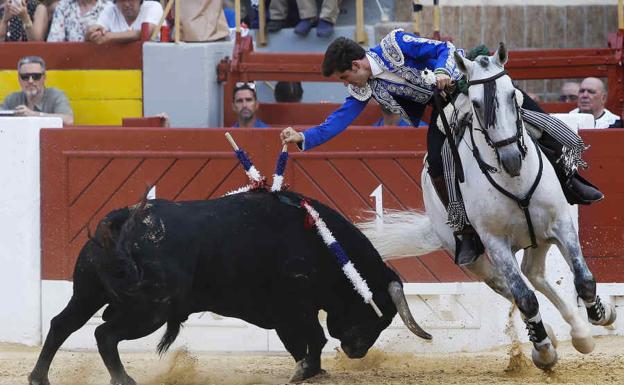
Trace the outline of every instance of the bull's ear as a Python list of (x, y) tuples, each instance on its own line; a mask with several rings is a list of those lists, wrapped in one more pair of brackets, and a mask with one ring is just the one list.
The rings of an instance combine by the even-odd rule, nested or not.
[(504, 43), (500, 42), (497, 50), (494, 55), (494, 63), (500, 66), (500, 67), (504, 67), (508, 59), (508, 55), (506, 47)]
[(454, 54), (454, 58), (460, 71), (467, 75), (471, 70), (474, 63), (468, 59), (465, 58), (460, 55), (455, 51)]

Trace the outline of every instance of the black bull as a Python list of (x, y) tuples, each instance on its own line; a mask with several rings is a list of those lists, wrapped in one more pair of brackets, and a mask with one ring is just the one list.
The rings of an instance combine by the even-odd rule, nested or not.
[(350, 357), (363, 357), (398, 311), (410, 331), (424, 338), (432, 338), (418, 326), (409, 312), (398, 275), (383, 263), (377, 251), (359, 230), (335, 211), (315, 201), (311, 201), (368, 285), (383, 316), (379, 318), (370, 306), (364, 302), (343, 273), (335, 258), (312, 227), (305, 226), (307, 212), (299, 206), (302, 196), (290, 192), (270, 193), (262, 190), (205, 201), (176, 202), (153, 200), (109, 213), (99, 224), (95, 233), (82, 248), (75, 267), (73, 294), (65, 309), (51, 320), (51, 327), (35, 367), (29, 377), (30, 384), (48, 384), (49, 367), (56, 352), (69, 335), (84, 325), (97, 310), (108, 304), (102, 316), (104, 323), (96, 328), (95, 335), (99, 352), (111, 376), (111, 384), (135, 384), (122, 365), (117, 348), (119, 341), (145, 337), (167, 323), (167, 329), (158, 346), (159, 352), (164, 352), (177, 337), (181, 325), (192, 313), (206, 311), (241, 319), (266, 329), (274, 329), (296, 362), (296, 370), (291, 380), (300, 381), (321, 372), (320, 353), (327, 340), (318, 319), (319, 309), (327, 311), (327, 327), (330, 335), (340, 340), (343, 351)]

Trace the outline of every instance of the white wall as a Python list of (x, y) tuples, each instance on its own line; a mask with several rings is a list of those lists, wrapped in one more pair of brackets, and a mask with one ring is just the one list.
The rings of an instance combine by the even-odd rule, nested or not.
[(40, 177), (39, 169), (40, 159), (39, 131), (41, 127), (57, 128), (62, 126), (61, 118), (33, 118), (1, 117), (0, 122), (0, 163), (2, 167), (0, 174), (0, 301), (3, 309), (0, 318), (0, 341), (18, 342), (28, 344), (39, 344), (41, 334), (40, 315), (41, 311), (40, 296)]

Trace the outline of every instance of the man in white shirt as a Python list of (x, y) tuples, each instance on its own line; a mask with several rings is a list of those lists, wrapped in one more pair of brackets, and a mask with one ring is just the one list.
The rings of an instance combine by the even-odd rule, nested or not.
[(150, 35), (159, 22), (163, 14), (163, 10), (161, 4), (157, 1), (129, 0), (117, 0), (112, 3), (108, 3), (100, 15), (96, 23), (89, 28), (85, 36), (87, 41), (91, 41), (98, 44), (109, 43), (123, 43), (140, 40), (141, 36), (141, 25), (146, 22), (150, 24)]
[(622, 127), (622, 122), (619, 116), (615, 115), (604, 107), (607, 97), (605, 90), (604, 84), (600, 79), (593, 77), (588, 77), (583, 80), (580, 86), (578, 97), (578, 107), (569, 113), (588, 113), (594, 116), (595, 123), (594, 128), (605, 128)]

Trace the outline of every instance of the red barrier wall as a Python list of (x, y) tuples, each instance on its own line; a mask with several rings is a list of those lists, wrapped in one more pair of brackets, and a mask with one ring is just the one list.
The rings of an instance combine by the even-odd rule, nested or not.
[[(44, 279), (71, 279), (75, 259), (87, 236), (87, 228), (94, 229), (98, 221), (110, 210), (136, 203), (148, 185), (156, 185), (158, 197), (177, 200), (207, 199), (217, 197), (246, 184), (246, 178), (224, 137), (222, 129), (101, 128), (48, 129), (41, 132), (42, 196), (42, 275)], [(285, 175), (291, 189), (320, 200), (335, 208), (354, 221), (369, 216), (364, 211), (373, 209), (374, 203), (369, 195), (378, 185), (383, 184), (384, 208), (422, 208), (422, 192), (420, 188), (420, 176), (425, 148), (425, 129), (391, 128), (353, 127), (320, 148), (304, 153), (291, 149), (291, 157)], [(593, 130), (582, 133), (592, 148), (586, 153), (591, 166), (587, 175), (607, 193), (605, 201), (581, 210), (581, 234), (585, 252), (596, 276), (600, 281), (623, 281), (624, 267), (621, 250), (624, 245), (624, 211), (619, 205), (624, 186), (616, 180), (624, 159), (616, 147), (624, 137), (623, 130)], [(441, 252), (416, 258), (403, 259), (393, 263), (405, 280), (413, 282), (443, 282), (472, 280), (467, 273), (453, 264), (449, 256)], [(280, 147), (277, 129), (248, 130), (230, 129), (240, 146), (246, 150), (259, 170), (267, 177), (272, 174)]]

